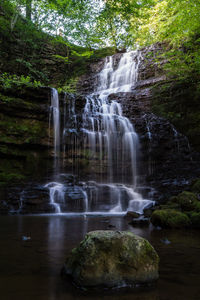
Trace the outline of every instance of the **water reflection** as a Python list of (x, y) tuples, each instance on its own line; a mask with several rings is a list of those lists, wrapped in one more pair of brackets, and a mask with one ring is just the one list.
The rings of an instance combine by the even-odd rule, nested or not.
[[(164, 300), (192, 300), (199, 299), (200, 289), (199, 283), (200, 269), (200, 262), (198, 258), (200, 251), (200, 237), (198, 231), (185, 231), (184, 236), (182, 231), (157, 230), (150, 228), (134, 228), (128, 224), (126, 220), (122, 217), (95, 217), (35, 216), (0, 217), (0, 283), (1, 299), (29, 300), (91, 300), (95, 299), (100, 300), (155, 300), (159, 299)], [(67, 255), (83, 238), (88, 231), (96, 230), (100, 229), (123, 230), (129, 230), (139, 235), (148, 239), (153, 245), (157, 251), (160, 257), (160, 278), (155, 288), (151, 289), (144, 289), (135, 291), (127, 290), (121, 290), (103, 291), (95, 293), (78, 290), (68, 281), (62, 279), (60, 275), (60, 271)], [(23, 235), (31, 236), (31, 241), (25, 241), (21, 239)], [(166, 238), (172, 243), (166, 244), (161, 241)]]

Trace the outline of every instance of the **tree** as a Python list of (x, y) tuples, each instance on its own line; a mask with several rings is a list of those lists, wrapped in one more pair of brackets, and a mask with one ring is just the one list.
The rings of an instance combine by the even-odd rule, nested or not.
[(32, 10), (32, 0), (26, 0), (26, 18), (29, 20), (31, 20)]

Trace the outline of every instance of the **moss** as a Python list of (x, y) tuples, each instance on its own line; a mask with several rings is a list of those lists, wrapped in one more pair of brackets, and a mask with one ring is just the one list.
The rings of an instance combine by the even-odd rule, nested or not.
[(200, 212), (200, 202), (196, 202), (195, 204), (194, 211), (196, 212)]
[(179, 203), (174, 202), (172, 201), (168, 201), (165, 205), (161, 205), (160, 208), (163, 209), (175, 209), (179, 210), (181, 208), (179, 204)]
[(27, 101), (23, 101), (25, 100), (17, 97), (13, 97), (0, 93), (0, 104), (3, 103), (1, 104), (7, 105), (8, 109), (10, 107), (14, 109), (15, 108), (22, 110), (22, 109), (29, 110), (38, 110), (39, 106), (40, 105)]
[(25, 180), (26, 176), (24, 170), (24, 168), (22, 162), (17, 160), (11, 159), (1, 159), (0, 162), (0, 181), (1, 185), (4, 185)]
[(93, 286), (97, 285), (114, 286), (122, 283), (126, 283), (126, 279), (129, 283), (146, 282), (155, 280), (159, 277), (157, 272), (158, 268), (159, 258), (154, 249), (149, 243), (148, 241), (129, 232), (115, 231), (95, 231), (87, 234), (85, 238), (75, 250), (74, 248), (66, 261), (65, 270), (67, 274), (72, 275), (76, 283), (83, 286)]
[(15, 182), (18, 181), (24, 180), (26, 177), (23, 175), (19, 173), (11, 173), (5, 172), (7, 173), (1, 173), (0, 171), (0, 183), (1, 185), (5, 185), (7, 183), (15, 181)]
[(177, 196), (177, 202), (178, 202), (180, 206), (183, 211), (190, 211), (195, 209), (197, 202), (198, 204), (198, 199), (196, 195), (195, 194), (190, 192), (185, 191), (181, 193)]
[[(37, 120), (33, 120), (17, 118), (13, 118), (0, 114), (0, 142), (4, 143), (21, 144), (26, 143), (30, 143), (34, 144), (39, 143), (42, 138), (46, 138), (47, 134), (46, 129), (46, 123)], [(45, 127), (46, 130), (44, 130)]]
[(180, 132), (187, 136), (194, 147), (199, 151), (200, 149), (200, 104), (199, 100), (200, 96), (200, 90), (198, 87), (199, 83), (193, 77), (182, 80), (176, 80), (170, 81), (155, 85), (153, 89), (153, 98), (152, 108), (154, 113), (158, 115), (167, 119), (175, 125)]
[(200, 179), (199, 179), (195, 180), (195, 181), (192, 186), (191, 188), (192, 192), (196, 193), (200, 193)]
[(169, 228), (176, 228), (189, 227), (191, 223), (189, 217), (185, 214), (181, 212), (171, 209), (167, 209), (165, 210), (158, 210), (154, 211), (151, 217), (151, 221), (153, 225), (158, 226)]
[(196, 228), (200, 228), (200, 212), (190, 212), (189, 216), (192, 224), (192, 227)]

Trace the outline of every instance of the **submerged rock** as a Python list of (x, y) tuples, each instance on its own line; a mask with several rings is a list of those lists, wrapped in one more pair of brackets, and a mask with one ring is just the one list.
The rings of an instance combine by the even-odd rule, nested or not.
[(141, 216), (140, 218), (134, 219), (134, 217), (130, 224), (134, 226), (148, 226), (150, 223), (150, 219), (147, 217)]
[(159, 258), (156, 252), (148, 241), (130, 232), (120, 231), (106, 231), (100, 230), (88, 233), (78, 247), (72, 250), (64, 266), (64, 273), (72, 276), (74, 282), (80, 286), (105, 286), (110, 287), (130, 284), (134, 286), (137, 284), (145, 284), (150, 283), (158, 279), (158, 268)]

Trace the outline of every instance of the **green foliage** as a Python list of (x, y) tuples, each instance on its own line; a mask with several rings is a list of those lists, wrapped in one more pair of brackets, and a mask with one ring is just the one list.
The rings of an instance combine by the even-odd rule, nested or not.
[(76, 93), (77, 91), (76, 85), (77, 85), (79, 77), (74, 77), (76, 78), (71, 77), (64, 85), (58, 88), (58, 92), (61, 93), (61, 92)]
[(0, 75), (0, 86), (4, 89), (10, 89), (14, 87), (24, 86), (31, 87), (37, 87), (41, 86), (41, 82), (39, 81), (33, 80), (28, 76), (20, 75), (22, 76), (12, 75), (11, 75), (7, 73), (4, 73)]
[(64, 57), (60, 55), (53, 55), (53, 57), (54, 57), (59, 61), (64, 62), (62, 63), (69, 64), (70, 63), (69, 58), (70, 57)]

